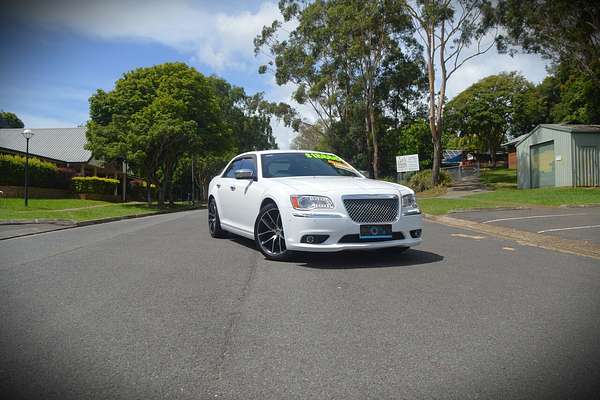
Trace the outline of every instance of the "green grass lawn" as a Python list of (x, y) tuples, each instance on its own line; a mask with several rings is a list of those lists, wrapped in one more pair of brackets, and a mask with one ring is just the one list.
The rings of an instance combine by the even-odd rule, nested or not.
[(459, 211), (477, 208), (488, 208), (530, 206), (550, 206), (573, 205), (590, 205), (595, 204), (600, 205), (600, 188), (556, 188), (520, 189), (500, 188), (491, 192), (470, 195), (462, 198), (453, 199), (435, 198), (420, 198), (419, 203), (423, 211), (427, 213), (436, 215), (443, 214), (454, 211)]
[(480, 178), (481, 182), (487, 186), (491, 188), (510, 188), (517, 189), (517, 180), (516, 169), (485, 169), (481, 171)]
[[(162, 210), (155, 205), (149, 206), (144, 203), (112, 203), (103, 201), (72, 199), (29, 199), (29, 207), (25, 207), (23, 199), (7, 198), (0, 201), (0, 220), (16, 220), (49, 219), (82, 221), (131, 215), (151, 214)], [(181, 204), (175, 207), (184, 207)]]
[(482, 208), (537, 206), (585, 205), (600, 204), (600, 188), (561, 188), (517, 189), (517, 180), (516, 169), (485, 169), (481, 171), (480, 181), (493, 191), (469, 195), (461, 198), (449, 199), (433, 197), (429, 193), (417, 194), (421, 208), (425, 213), (438, 215), (450, 212)]

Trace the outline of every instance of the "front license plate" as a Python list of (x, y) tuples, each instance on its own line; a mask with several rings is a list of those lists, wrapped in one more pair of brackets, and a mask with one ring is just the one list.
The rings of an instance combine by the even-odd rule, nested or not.
[(360, 232), (359, 239), (392, 239), (392, 225), (360, 225)]

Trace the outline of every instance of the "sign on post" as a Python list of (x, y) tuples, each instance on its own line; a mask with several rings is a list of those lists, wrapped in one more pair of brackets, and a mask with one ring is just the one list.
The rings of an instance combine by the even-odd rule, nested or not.
[(401, 173), (405, 172), (418, 171), (420, 170), (419, 165), (419, 159), (418, 154), (411, 154), (413, 155), (396, 156), (397, 172)]

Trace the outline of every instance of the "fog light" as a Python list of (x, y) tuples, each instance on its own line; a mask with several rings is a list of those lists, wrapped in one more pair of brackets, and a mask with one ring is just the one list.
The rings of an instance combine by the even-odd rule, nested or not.
[(411, 229), (410, 234), (412, 238), (417, 238), (421, 237), (422, 231), (421, 229), (416, 229), (418, 230), (412, 230)]
[(316, 235), (306, 235), (302, 236), (301, 241), (301, 243), (314, 244), (320, 244), (326, 241), (329, 237), (329, 235), (318, 235), (314, 234)]

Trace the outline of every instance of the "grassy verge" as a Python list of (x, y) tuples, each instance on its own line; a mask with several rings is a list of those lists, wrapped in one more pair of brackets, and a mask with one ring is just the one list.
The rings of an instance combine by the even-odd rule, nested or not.
[(477, 208), (519, 207), (526, 206), (554, 206), (569, 205), (573, 206), (580, 205), (600, 205), (600, 188), (551, 188), (529, 189), (511, 189), (503, 188), (490, 192), (470, 195), (462, 198), (455, 199), (433, 198), (419, 198), (419, 203), (423, 211), (427, 213), (437, 215), (444, 214), (455, 211), (460, 211)]
[(447, 187), (440, 185), (427, 190), (416, 193), (419, 198), (430, 198), (439, 196), (444, 195), (447, 191)]
[[(29, 203), (29, 207), (24, 207), (23, 199), (10, 198), (0, 201), (0, 221), (6, 220), (56, 219), (82, 221), (132, 215), (152, 214), (163, 210), (155, 205), (148, 206), (144, 203), (113, 203), (101, 201), (72, 199), (30, 199)], [(180, 204), (174, 208), (185, 206)]]
[(481, 171), (480, 178), (481, 182), (490, 188), (495, 189), (509, 188), (513, 189), (517, 189), (517, 180), (516, 169), (487, 169)]

